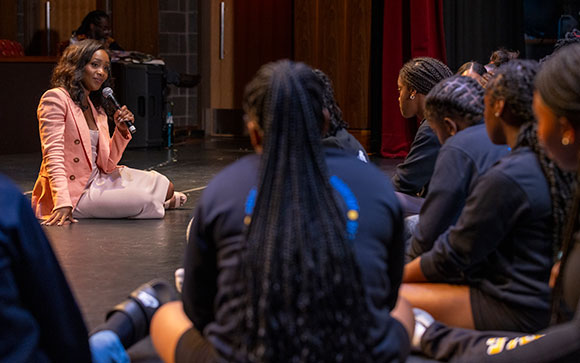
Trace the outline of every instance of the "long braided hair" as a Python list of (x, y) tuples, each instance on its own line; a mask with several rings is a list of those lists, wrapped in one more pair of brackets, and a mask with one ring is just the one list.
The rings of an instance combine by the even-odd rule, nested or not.
[(551, 199), (553, 220), (552, 224), (553, 252), (555, 258), (560, 248), (568, 203), (572, 195), (572, 188), (574, 177), (571, 173), (564, 172), (553, 161), (547, 157), (546, 153), (539, 143), (537, 136), (537, 124), (532, 109), (534, 86), (534, 80), (539, 68), (538, 62), (530, 60), (512, 60), (498, 68), (494, 76), (488, 84), (485, 93), (490, 95), (492, 100), (504, 99), (505, 103), (504, 110), (508, 110), (513, 119), (507, 121), (516, 126), (520, 126), (520, 131), (514, 150), (526, 146), (531, 148), (537, 156), (543, 172), (548, 182)]
[(323, 96), (323, 106), (329, 111), (330, 119), (329, 121), (328, 130), (324, 136), (323, 134), (323, 138), (333, 136), (335, 136), (339, 130), (347, 128), (348, 124), (344, 120), (342, 116), (342, 112), (335, 98), (333, 86), (331, 81), (327, 75), (319, 69), (315, 69), (313, 72), (317, 75), (322, 82), (324, 87)]
[(453, 75), (453, 74), (449, 67), (442, 62), (436, 59), (428, 57), (417, 57), (405, 63), (399, 72), (399, 76), (403, 84), (410, 88), (416, 90), (419, 94), (427, 95), (434, 86), (442, 80)]
[(255, 362), (275, 362), (368, 361), (370, 354), (368, 334), (370, 319), (359, 269), (346, 236), (345, 220), (334, 198), (321, 145), (323, 86), (311, 69), (303, 64), (285, 60), (263, 66), (245, 89), (244, 108), (247, 115), (260, 121), (264, 130), (265, 140), (259, 175), (258, 194), (247, 236), (247, 255), (244, 266), (247, 300), (241, 346), (246, 352), (248, 360)]
[(483, 99), (484, 90), (480, 84), (474, 79), (466, 76), (456, 75), (439, 82), (428, 94), (426, 98), (425, 113), (427, 119), (434, 122), (441, 122), (446, 116), (457, 122), (461, 122), (467, 126), (471, 126), (481, 121), (483, 117), (484, 106)]
[[(580, 43), (564, 47), (558, 51), (543, 64), (536, 80), (536, 88), (543, 101), (557, 117), (566, 117), (577, 131), (580, 127)], [(574, 197), (568, 212), (568, 219), (561, 247), (560, 273), (557, 278), (552, 294), (552, 324), (561, 322), (570, 319), (571, 315), (569, 308), (562, 304), (563, 288), (563, 277), (570, 252), (578, 239), (580, 203), (580, 190), (577, 186), (580, 181), (580, 163), (576, 175), (576, 181)]]
[[(84, 110), (88, 107), (82, 105), (82, 101), (85, 96), (85, 90), (82, 85), (82, 79), (84, 75), (84, 68), (91, 60), (94, 53), (99, 50), (103, 50), (108, 53), (104, 46), (101, 42), (94, 40), (88, 39), (68, 46), (61, 57), (52, 74), (51, 83), (52, 87), (63, 87), (69, 94), (74, 103)], [(109, 69), (107, 78), (98, 91), (88, 93), (90, 98), (95, 107), (99, 107), (105, 105), (105, 99), (100, 91), (106, 87), (111, 87), (112, 81), (111, 69)]]

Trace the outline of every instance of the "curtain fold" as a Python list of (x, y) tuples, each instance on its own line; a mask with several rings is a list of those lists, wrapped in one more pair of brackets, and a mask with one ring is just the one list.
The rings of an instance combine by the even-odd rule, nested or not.
[(417, 126), (401, 117), (398, 102), (397, 81), (399, 70), (406, 61), (412, 58), (422, 56), (429, 56), (445, 61), (445, 36), (443, 26), (443, 0), (384, 0), (384, 6), (382, 68), (382, 112), (381, 155), (385, 157), (406, 157)]

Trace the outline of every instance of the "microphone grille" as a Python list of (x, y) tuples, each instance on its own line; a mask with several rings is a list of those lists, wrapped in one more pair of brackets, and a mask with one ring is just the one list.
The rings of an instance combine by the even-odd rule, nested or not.
[(113, 90), (109, 87), (105, 87), (102, 91), (102, 95), (106, 98), (110, 97), (113, 93)]

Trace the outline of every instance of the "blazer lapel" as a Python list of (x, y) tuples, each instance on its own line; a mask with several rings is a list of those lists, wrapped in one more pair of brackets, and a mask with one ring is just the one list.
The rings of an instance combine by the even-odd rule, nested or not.
[(91, 142), (89, 128), (81, 108), (73, 102), (69, 96), (68, 101), (74, 123), (76, 125), (79, 137), (84, 149), (89, 164), (91, 164)]
[(109, 144), (110, 140), (110, 137), (107, 124), (108, 120), (106, 114), (97, 111), (92, 103), (89, 98), (90, 107), (95, 121), (99, 130), (99, 135), (98, 156), (97, 160), (98, 164), (106, 163), (109, 157), (110, 152), (110, 148)]

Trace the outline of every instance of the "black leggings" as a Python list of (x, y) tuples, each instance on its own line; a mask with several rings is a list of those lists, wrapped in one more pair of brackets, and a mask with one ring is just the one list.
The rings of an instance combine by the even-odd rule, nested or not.
[(192, 327), (182, 335), (177, 345), (175, 353), (175, 363), (206, 362), (215, 362), (218, 357), (212, 344), (200, 334), (198, 330)]

